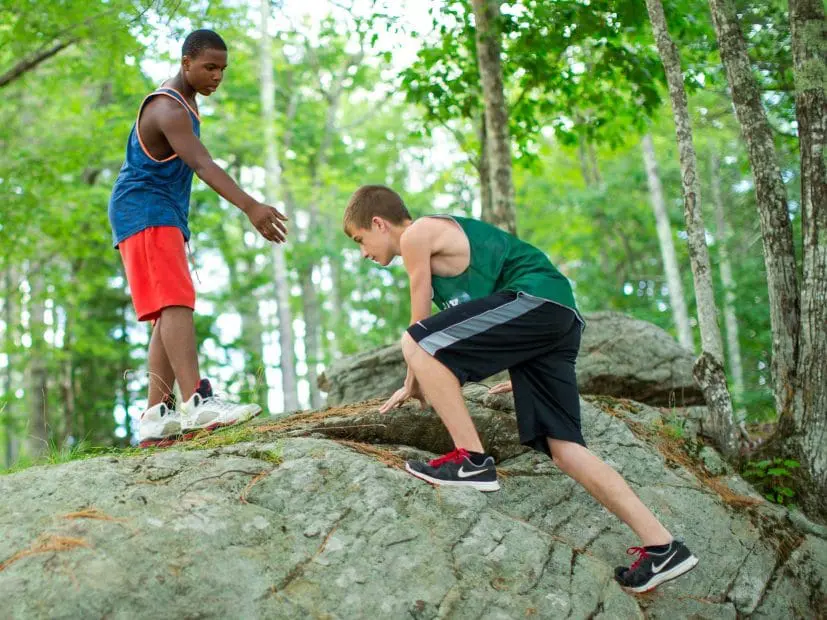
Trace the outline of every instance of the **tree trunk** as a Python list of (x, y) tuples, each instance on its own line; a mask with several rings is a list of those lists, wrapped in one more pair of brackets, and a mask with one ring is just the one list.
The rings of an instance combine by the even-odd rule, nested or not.
[[(241, 320), (242, 337), (245, 349), (245, 372), (250, 392), (248, 398), (268, 409), (269, 391), (264, 365), (264, 356), (263, 327), (259, 312), (259, 300), (257, 295), (250, 295), (248, 300), (243, 303), (239, 309)], [(253, 277), (252, 272), (247, 277)]]
[(716, 442), (724, 453), (732, 456), (737, 450), (737, 444), (732, 406), (723, 365), (723, 346), (717, 319), (717, 312), (711, 275), (711, 270), (701, 206), (700, 193), (690, 117), (678, 50), (669, 34), (661, 0), (646, 0), (647, 8), (661, 59), (665, 70), (674, 117), (681, 169), (685, 219), (687, 227), (689, 252), (695, 290), (702, 347), (702, 353), (696, 364), (695, 377), (703, 391), (712, 419)]
[(6, 364), (4, 382), (4, 394), (3, 409), (1, 413), (5, 416), (6, 449), (5, 462), (7, 468), (11, 467), (17, 460), (18, 446), (14, 421), (12, 401), (14, 397), (13, 377), (15, 358), (15, 342), (14, 335), (16, 323), (16, 316), (14, 304), (14, 300), (17, 295), (17, 289), (16, 285), (17, 277), (13, 266), (9, 266), (5, 273), (5, 280), (4, 285), (5, 289), (4, 308)]
[[(129, 413), (132, 403), (132, 393), (130, 386), (129, 374), (123, 371), (123, 406), (126, 414), (124, 420), (124, 444), (129, 447), (132, 437), (132, 420)], [(131, 361), (129, 346), (127, 308), (129, 307), (124, 304), (122, 318), (123, 318), (122, 329), (122, 345), (124, 349), (124, 371), (128, 368)], [(74, 408), (74, 401), (75, 393), (73, 388), (74, 384), (74, 369), (70, 367), (69, 378), (70, 392)]]
[[(744, 396), (744, 382), (742, 358), (739, 337), (739, 327), (736, 312), (735, 295), (736, 285), (733, 275), (731, 262), (729, 254), (730, 234), (725, 212), (720, 183), (720, 161), (717, 154), (713, 152), (711, 164), (711, 186), (716, 225), (716, 233), (719, 258), (719, 267), (721, 280), (724, 290), (724, 319), (726, 331), (727, 351), (727, 357), (729, 368), (729, 375), (732, 379), (734, 402), (741, 403)], [(736, 417), (740, 426), (745, 420), (745, 411), (741, 409), (736, 409)]]
[[(321, 141), (311, 171), (311, 184), (312, 190), (309, 208), (308, 233), (308, 243), (311, 236), (316, 234), (322, 219), (319, 206), (323, 189), (323, 178), (336, 129), (338, 112), (345, 79), (351, 66), (356, 66), (363, 60), (361, 51), (356, 55), (348, 56), (333, 81), (327, 93), (328, 108)], [(314, 272), (318, 269), (317, 261), (313, 258), (299, 271), (302, 289), (303, 316), (305, 325), (305, 357), (309, 387), (310, 405), (312, 409), (320, 409), (323, 400), (318, 385), (318, 365), (322, 360), (322, 309), (313, 279)], [(329, 228), (324, 226), (325, 232)]]
[(733, 0), (709, 0), (720, 53), (726, 72), (736, 113), (746, 144), (755, 184), (755, 191), (762, 233), (764, 255), (767, 275), (772, 335), (772, 373), (776, 406), (782, 425), (791, 417), (794, 391), (799, 327), (799, 292), (794, 253), (792, 229), (789, 217), (786, 194), (776, 156), (772, 132), (761, 102), (761, 93), (752, 72), (744, 37), (739, 24)]
[[(268, 29), (270, 10), (269, 0), (260, 0), (260, 48), (261, 64), (260, 68), (261, 88), (262, 120), (266, 150), (265, 173), (265, 188), (266, 200), (271, 203), (275, 202), (279, 180), (279, 168), (276, 150), (275, 113), (275, 90), (273, 72), (271, 39)], [(278, 309), (280, 354), (280, 365), (285, 412), (299, 410), (294, 341), (290, 304), (289, 275), (286, 263), (284, 244), (273, 244), (272, 252)]]
[(591, 169), (586, 151), (585, 138), (581, 137), (578, 142), (578, 159), (580, 166), (582, 176), (586, 187), (591, 187), (597, 185), (597, 181), (592, 178)]
[[(585, 138), (581, 136), (578, 142), (578, 158), (582, 175), (586, 188), (592, 190), (600, 190), (597, 179), (593, 177), (591, 165), (586, 151)], [(608, 278), (612, 273), (617, 271), (613, 268), (609, 257), (607, 243), (601, 243), (599, 247), (599, 261), (601, 273)], [(603, 238), (610, 238), (609, 228), (604, 214), (602, 210), (598, 210), (595, 217), (597, 228)], [(617, 285), (622, 287), (622, 282)]]
[(486, 132), (490, 165), (491, 188), (493, 211), (493, 223), (507, 231), (516, 234), (516, 223), (508, 115), (504, 92), (501, 59), (501, 34), (499, 25), (500, 15), (500, 0), (472, 0), (476, 26), (476, 49), (484, 96)]
[(792, 440), (812, 483), (801, 501), (816, 514), (827, 514), (827, 249), (827, 173), (825, 169), (825, 139), (827, 135), (827, 98), (825, 94), (825, 81), (827, 74), (827, 30), (823, 0), (789, 0), (796, 89), (796, 111), (800, 147), (803, 260), (803, 272), (801, 292), (801, 312), (797, 382), (792, 424), (795, 433)]
[(489, 158), (488, 143), (485, 116), (483, 112), (481, 116), (479, 126), (479, 134), (480, 146), (478, 171), (480, 182), (481, 219), (486, 222), (495, 224), (492, 193), (491, 186), (491, 168)]
[(596, 186), (602, 190), (605, 190), (605, 184), (601, 174), (597, 157), (593, 142), (591, 141), (587, 141), (586, 145), (588, 152), (588, 161), (591, 168), (591, 174)]
[(679, 341), (684, 348), (694, 352), (694, 342), (676, 253), (662, 186), (658, 172), (653, 143), (651, 134), (646, 133), (642, 141), (642, 150), (653, 211), (655, 216), (657, 232), (663, 261), (673, 318), (678, 334)]
[[(63, 406), (63, 415), (62, 444), (72, 446), (76, 441), (75, 429), (76, 401), (74, 387), (74, 368), (72, 356), (72, 327), (71, 312), (67, 307), (63, 343), (63, 360), (61, 364), (61, 376), (60, 383), (61, 399)], [(125, 320), (122, 325), (123, 333), (123, 340), (127, 341), (127, 324)], [(128, 354), (124, 365), (124, 369), (128, 368)], [(127, 409), (126, 419), (129, 420), (128, 407)], [(124, 379), (124, 384), (128, 386), (128, 380)]]
[(321, 359), (320, 326), (320, 309), (313, 279), (314, 266), (310, 265), (305, 269), (301, 269), (300, 274), (302, 292), (303, 314), (305, 329), (305, 359), (307, 367), (307, 380), (309, 384), (310, 407), (315, 410), (322, 406), (322, 398), (319, 390), (317, 366)]
[(45, 355), (44, 318), (45, 314), (44, 286), (42, 276), (33, 272), (29, 277), (30, 290), (29, 319), (29, 332), (31, 340), (29, 363), (29, 408), (28, 449), (29, 455), (34, 461), (49, 452), (49, 431), (47, 405), (47, 371)]

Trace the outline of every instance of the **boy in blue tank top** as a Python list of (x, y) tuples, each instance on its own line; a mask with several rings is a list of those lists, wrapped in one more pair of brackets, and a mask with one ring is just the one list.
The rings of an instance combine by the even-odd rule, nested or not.
[[(365, 185), (352, 194), (344, 215), (344, 232), (359, 244), (363, 256), (385, 267), (397, 256), (401, 256), (410, 281), (411, 320), (401, 344), (408, 371), (404, 384), (379, 410), (384, 413), (412, 398), (431, 405), (445, 425), (456, 447), (452, 452), (428, 462), (407, 461), (406, 471), (434, 485), (472, 487), (486, 492), (499, 490), (494, 458), (486, 453), (465, 403), (460, 386), (467, 381), (478, 381), (507, 369), (511, 378), (520, 442), (551, 457), (554, 463), (633, 530), (643, 545), (629, 549), (639, 557), (630, 567), (617, 567), (614, 578), (624, 587), (639, 594), (690, 571), (698, 562), (685, 545), (670, 534), (615, 470), (586, 448), (580, 425), (580, 406), (575, 369), (583, 322), (576, 308), (570, 285), (540, 250), (491, 225), (471, 218), (432, 216), (413, 220), (399, 195), (383, 185)], [(431, 316), (432, 302), (442, 310)]]
[[(209, 97), (220, 86), (227, 63), (227, 46), (219, 35), (209, 30), (196, 30), (183, 43), (181, 67), (178, 74), (144, 99), (128, 140), (125, 160), (114, 186), (108, 207), (114, 245), (121, 253), (135, 311), (140, 321), (151, 321), (153, 326), (148, 355), (149, 377), (148, 404), (139, 421), (140, 446), (165, 445), (203, 429), (209, 430), (246, 421), (262, 411), (258, 404), (235, 404), (214, 396), (209, 380), (200, 376), (193, 319), (195, 293), (186, 257), (185, 244), (189, 239), (188, 216), (192, 178), (194, 173), (225, 199), (243, 211), (260, 234), (269, 241), (280, 243), (286, 239), (285, 217), (274, 208), (261, 203), (245, 192), (216, 164), (200, 140), (200, 122), (196, 94)], [(176, 412), (172, 387), (176, 379), (185, 400)]]

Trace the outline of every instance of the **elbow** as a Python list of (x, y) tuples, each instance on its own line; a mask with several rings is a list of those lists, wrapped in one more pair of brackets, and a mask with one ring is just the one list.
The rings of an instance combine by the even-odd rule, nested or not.
[(209, 170), (216, 165), (211, 158), (207, 157), (196, 159), (190, 166), (196, 175), (203, 180), (207, 180), (204, 177), (209, 174)]

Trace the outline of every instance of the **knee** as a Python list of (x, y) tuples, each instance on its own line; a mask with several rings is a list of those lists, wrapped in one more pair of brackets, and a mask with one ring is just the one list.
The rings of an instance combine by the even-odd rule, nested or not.
[(403, 356), (406, 362), (409, 363), (411, 359), (419, 348), (419, 346), (410, 335), (407, 331), (402, 335), (401, 343)]

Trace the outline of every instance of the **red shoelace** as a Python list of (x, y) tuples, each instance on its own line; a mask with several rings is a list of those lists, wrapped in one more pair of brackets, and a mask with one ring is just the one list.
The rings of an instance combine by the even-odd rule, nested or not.
[(428, 462), (429, 466), (436, 468), (445, 463), (450, 462), (460, 464), (464, 459), (469, 457), (468, 451), (462, 448), (458, 448), (442, 456)]
[(638, 558), (634, 562), (627, 570), (632, 571), (636, 569), (644, 559), (650, 557), (646, 551), (644, 547), (639, 547), (635, 546), (627, 549), (627, 555), (638, 555)]

